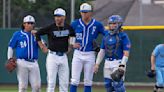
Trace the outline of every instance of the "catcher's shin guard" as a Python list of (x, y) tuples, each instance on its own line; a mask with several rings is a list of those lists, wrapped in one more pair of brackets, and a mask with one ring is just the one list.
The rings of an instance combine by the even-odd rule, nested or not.
[(114, 90), (113, 86), (112, 85), (113, 80), (108, 78), (104, 78), (105, 84), (106, 92), (113, 92)]
[(123, 80), (120, 80), (122, 81), (116, 82), (114, 80), (113, 85), (115, 92), (126, 92), (126, 91)]

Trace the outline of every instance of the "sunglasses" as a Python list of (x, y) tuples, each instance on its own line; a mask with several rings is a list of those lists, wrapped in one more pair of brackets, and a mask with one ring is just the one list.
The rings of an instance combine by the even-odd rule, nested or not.
[(36, 23), (32, 22), (26, 22), (27, 24), (31, 24), (32, 25)]

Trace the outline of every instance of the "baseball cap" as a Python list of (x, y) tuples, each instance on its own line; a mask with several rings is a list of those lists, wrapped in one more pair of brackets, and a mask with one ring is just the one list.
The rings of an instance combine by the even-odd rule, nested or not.
[(88, 3), (84, 3), (82, 4), (81, 4), (80, 8), (80, 12), (91, 12), (92, 10), (91, 4), (90, 6)]
[(25, 18), (24, 16), (23, 22), (34, 22), (35, 24), (35, 20), (33, 16), (29, 15), (28, 14)]
[(56, 8), (58, 9), (54, 10), (54, 16), (66, 16), (66, 14), (65, 10), (61, 8)]

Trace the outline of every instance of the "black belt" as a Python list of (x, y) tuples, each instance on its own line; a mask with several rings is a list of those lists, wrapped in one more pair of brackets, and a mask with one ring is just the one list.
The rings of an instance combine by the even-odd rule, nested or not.
[(65, 53), (63, 52), (58, 52), (50, 51), (51, 54), (55, 54), (59, 56), (64, 56)]

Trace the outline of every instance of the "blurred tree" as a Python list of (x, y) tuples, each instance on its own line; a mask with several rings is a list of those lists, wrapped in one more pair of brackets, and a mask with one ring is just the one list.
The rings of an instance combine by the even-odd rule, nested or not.
[[(30, 0), (11, 0), (11, 23), (12, 21), (11, 26), (14, 27), (19, 27), (21, 25), (23, 17), (27, 15), (28, 14), (33, 15), (35, 17), (37, 24), (36, 26), (44, 26), (50, 24), (52, 21), (53, 23), (53, 11), (57, 8), (59, 7), (65, 9), (67, 14), (67, 18), (66, 22), (70, 23), (70, 16), (71, 0), (36, 0), (36, 2), (34, 3), (28, 1)], [(83, 1), (79, 0), (75, 0), (75, 18), (79, 18), (80, 17), (79, 8), (80, 4), (88, 0)], [(0, 25), (2, 25), (2, 6), (0, 6)], [(2, 0), (0, 0), (0, 4), (2, 5)]]

